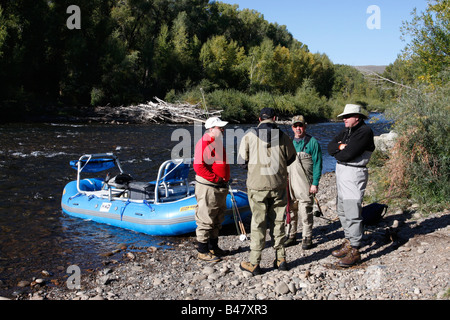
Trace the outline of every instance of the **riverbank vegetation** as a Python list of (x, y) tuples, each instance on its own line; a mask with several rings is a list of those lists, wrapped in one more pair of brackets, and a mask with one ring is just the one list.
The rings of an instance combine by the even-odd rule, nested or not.
[[(282, 115), (304, 114), (312, 120), (332, 118), (341, 111), (343, 104), (358, 101), (372, 110), (383, 110), (390, 96), (365, 79), (362, 74), (350, 66), (336, 65), (324, 54), (310, 52), (307, 45), (295, 39), (285, 26), (267, 22), (261, 13), (217, 1), (201, 0), (100, 0), (56, 1), (34, 0), (30, 1), (8, 1), (0, 5), (0, 93), (3, 113), (13, 120), (22, 119), (23, 115), (74, 112), (81, 106), (124, 106), (151, 101), (155, 96), (170, 102), (178, 101), (196, 103), (203, 102), (202, 90), (208, 108), (224, 110), (223, 117), (228, 120), (253, 121), (261, 106), (271, 106), (279, 110)], [(75, 4), (79, 9), (79, 16), (68, 7)], [(78, 19), (80, 29), (69, 26)]]
[(396, 96), (396, 103), (387, 110), (387, 115), (394, 120), (393, 128), (399, 135), (396, 144), (382, 163), (380, 171), (376, 174), (379, 198), (386, 199), (407, 199), (420, 205), (424, 212), (431, 210), (441, 210), (449, 207), (450, 191), (450, 69), (450, 4), (447, 0), (429, 1), (427, 10), (421, 13), (413, 12), (411, 22), (404, 22), (403, 29), (404, 35), (410, 36), (411, 40), (396, 61), (386, 69), (384, 87)]

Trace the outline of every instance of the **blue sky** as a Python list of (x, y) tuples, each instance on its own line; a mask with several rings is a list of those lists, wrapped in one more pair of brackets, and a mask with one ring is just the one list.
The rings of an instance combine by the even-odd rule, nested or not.
[[(310, 51), (324, 53), (336, 64), (361, 65), (387, 65), (394, 62), (398, 55), (407, 44), (400, 39), (402, 21), (412, 21), (411, 12), (415, 7), (419, 13), (425, 11), (428, 2), (424, 0), (276, 0), (218, 0), (222, 2), (239, 5), (239, 10), (246, 8), (253, 9), (263, 14), (267, 21), (284, 25), (295, 38), (308, 46)], [(370, 20), (371, 24), (376, 24), (377, 20), (370, 19), (376, 12), (366, 10), (372, 5), (376, 5), (380, 9), (379, 20), (379, 29), (369, 29), (366, 22)]]

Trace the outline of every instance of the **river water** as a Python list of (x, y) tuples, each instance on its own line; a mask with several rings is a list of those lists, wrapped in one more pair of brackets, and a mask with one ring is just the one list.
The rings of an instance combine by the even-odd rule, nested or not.
[[(76, 179), (76, 171), (69, 167), (70, 160), (77, 160), (82, 154), (93, 153), (114, 152), (119, 155), (123, 169), (137, 180), (144, 181), (154, 180), (160, 164), (171, 157), (172, 153), (188, 135), (192, 136), (191, 150), (200, 130), (192, 125), (111, 125), (91, 124), (81, 125), (48, 123), (44, 124), (12, 124), (0, 125), (0, 296), (11, 296), (24, 289), (17, 288), (17, 283), (22, 280), (31, 281), (32, 277), (42, 278), (41, 270), (49, 271), (54, 278), (65, 276), (69, 265), (77, 265), (83, 270), (98, 268), (104, 259), (103, 254), (112, 251), (122, 244), (134, 247), (164, 246), (180, 241), (181, 237), (154, 237), (67, 216), (62, 212), (60, 202), (63, 188), (69, 182)], [(308, 132), (319, 140), (322, 147), (324, 163), (324, 172), (334, 171), (335, 161), (327, 152), (327, 144), (339, 130), (343, 129), (343, 123), (329, 123), (310, 124)], [(374, 114), (369, 122), (376, 135), (389, 131), (389, 123), (379, 114)], [(236, 165), (232, 165), (233, 186), (245, 190), (245, 172)], [(237, 150), (236, 140), (225, 138), (230, 160), (234, 157)], [(255, 125), (230, 125), (226, 128), (236, 130), (241, 129), (246, 130)], [(289, 126), (281, 127), (292, 135)], [(184, 134), (182, 138), (173, 132)]]

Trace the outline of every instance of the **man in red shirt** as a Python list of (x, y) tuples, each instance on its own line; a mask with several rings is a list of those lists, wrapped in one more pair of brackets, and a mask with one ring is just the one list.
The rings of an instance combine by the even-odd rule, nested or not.
[(207, 130), (203, 136), (198, 142), (195, 148), (194, 159), (194, 169), (196, 173), (196, 182), (195, 194), (198, 204), (195, 217), (197, 225), (196, 233), (198, 245), (198, 259), (210, 262), (218, 262), (220, 258), (228, 253), (223, 250), (218, 247), (219, 233), (225, 217), (226, 203), (226, 199), (228, 192), (228, 184), (230, 177), (230, 167), (226, 160), (226, 154), (222, 139), (224, 128), (228, 123), (216, 117), (207, 119), (205, 126)]

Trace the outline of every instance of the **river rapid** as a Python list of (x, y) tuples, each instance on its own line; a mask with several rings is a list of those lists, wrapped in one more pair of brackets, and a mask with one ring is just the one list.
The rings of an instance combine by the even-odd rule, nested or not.
[[(103, 254), (116, 250), (122, 243), (129, 247), (144, 248), (152, 246), (168, 246), (179, 241), (181, 237), (155, 237), (67, 216), (62, 212), (60, 202), (63, 188), (69, 182), (76, 179), (76, 171), (69, 167), (69, 161), (78, 159), (82, 154), (112, 152), (118, 155), (124, 170), (140, 181), (155, 180), (160, 164), (171, 157), (174, 150), (178, 150), (181, 142), (190, 141), (192, 153), (194, 144), (201, 133), (200, 128), (192, 125), (122, 125), (45, 123), (41, 124), (7, 124), (0, 127), (0, 296), (13, 296), (27, 289), (16, 286), (20, 281), (43, 277), (42, 270), (47, 271), (54, 278), (67, 275), (67, 268), (74, 264), (85, 270), (98, 268), (104, 259)], [(324, 159), (323, 172), (334, 171), (335, 161), (327, 152), (327, 145), (337, 132), (343, 129), (343, 123), (329, 122), (309, 125), (307, 132), (320, 141)], [(368, 122), (376, 135), (388, 132), (391, 125), (379, 114), (373, 114)], [(238, 165), (232, 165), (233, 186), (246, 191), (245, 183), (246, 173)], [(234, 159), (237, 151), (237, 139), (227, 139), (228, 132), (225, 137), (228, 159)], [(251, 128), (256, 124), (230, 125), (226, 127), (231, 133)], [(279, 126), (292, 136), (290, 125)]]

